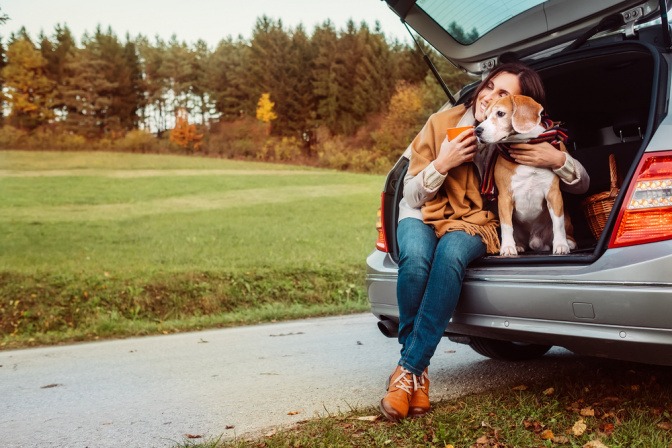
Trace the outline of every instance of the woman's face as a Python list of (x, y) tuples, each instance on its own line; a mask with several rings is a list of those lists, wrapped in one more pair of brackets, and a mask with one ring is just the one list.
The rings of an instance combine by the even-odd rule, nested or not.
[(477, 122), (482, 122), (485, 118), (485, 112), (489, 104), (493, 101), (504, 96), (521, 94), (521, 91), (518, 76), (507, 72), (501, 72), (491, 79), (489, 82), (479, 93), (474, 104), (474, 115)]

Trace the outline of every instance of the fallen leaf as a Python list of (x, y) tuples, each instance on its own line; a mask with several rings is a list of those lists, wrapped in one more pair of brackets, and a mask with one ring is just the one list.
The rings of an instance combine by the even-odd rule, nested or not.
[(598, 430), (606, 436), (610, 436), (613, 432), (616, 426), (612, 423), (605, 423), (601, 425), (600, 426)]
[(274, 436), (277, 432), (278, 431), (274, 429), (270, 431), (269, 432), (264, 434), (265, 437), (270, 437)]
[(586, 417), (593, 416), (595, 415), (595, 411), (591, 407), (587, 407), (580, 410), (580, 415)]
[(454, 445), (451, 444), (447, 444), (443, 447), (446, 448), (454, 448)]
[(63, 384), (55, 383), (51, 384), (50, 384), (43, 386), (39, 387), (42, 389), (45, 389), (59, 387), (63, 386)]
[(227, 425), (226, 424), (225, 429), (234, 429), (235, 427), (235, 425)]
[(367, 421), (374, 422), (378, 420), (380, 416), (378, 415), (374, 415), (370, 416), (366, 416), (358, 417), (355, 419), (362, 421)]
[(600, 440), (593, 440), (589, 442), (585, 444), (584, 444), (582, 448), (608, 448), (607, 446), (603, 444)]
[(661, 429), (666, 430), (671, 430), (672, 428), (672, 423), (667, 421), (666, 422), (662, 422), (657, 424), (656, 426)]
[(197, 439), (202, 438), (202, 435), (186, 434), (185, 433), (185, 437), (189, 439)]
[(487, 436), (485, 435), (480, 437), (476, 440), (477, 445), (478, 444), (488, 444), (489, 442), (489, 440)]
[(573, 426), (571, 430), (573, 435), (576, 436), (581, 436), (586, 431), (587, 427), (583, 419), (579, 419)]
[(512, 390), (520, 391), (524, 391), (528, 389), (529, 388), (525, 385), (520, 385), (512, 388)]
[(560, 445), (569, 443), (569, 438), (565, 436), (557, 436), (552, 438), (552, 442), (555, 444), (559, 444)]
[(635, 392), (639, 391), (640, 389), (640, 385), (636, 384), (632, 385), (631, 386), (631, 390)]
[(552, 431), (548, 429), (541, 432), (540, 436), (542, 440), (552, 440), (554, 437), (554, 435)]
[(296, 415), (300, 413), (299, 411), (291, 411), (286, 414), (288, 415)]
[(548, 388), (542, 392), (544, 396), (549, 396), (553, 394), (554, 394), (554, 389), (555, 388), (551, 387), (549, 388)]

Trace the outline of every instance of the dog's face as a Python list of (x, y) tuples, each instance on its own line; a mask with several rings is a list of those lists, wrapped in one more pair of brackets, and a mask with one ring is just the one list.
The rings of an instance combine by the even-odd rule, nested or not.
[[(541, 119), (542, 106), (531, 98), (523, 95), (509, 95), (500, 98), (490, 104), (485, 113), (485, 119), (475, 130), (476, 135), (481, 143), (495, 143), (506, 139), (512, 136), (520, 134), (524, 135), (533, 132), (540, 123)], [(525, 136), (528, 138), (536, 136), (537, 135)]]

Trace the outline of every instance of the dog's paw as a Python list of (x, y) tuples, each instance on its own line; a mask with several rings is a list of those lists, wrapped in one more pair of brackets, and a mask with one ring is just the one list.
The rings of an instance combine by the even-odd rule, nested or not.
[(576, 241), (568, 237), (567, 240), (568, 246), (570, 250), (570, 251), (575, 249), (578, 247)]
[(524, 246), (518, 245), (516, 247), (517, 252), (520, 253), (524, 253), (526, 249)]
[(501, 246), (500, 251), (500, 255), (505, 256), (514, 256), (519, 255), (515, 246)]
[(570, 249), (568, 244), (560, 243), (562, 244), (558, 244), (554, 245), (553, 252), (554, 255), (561, 255), (568, 254), (570, 253)]

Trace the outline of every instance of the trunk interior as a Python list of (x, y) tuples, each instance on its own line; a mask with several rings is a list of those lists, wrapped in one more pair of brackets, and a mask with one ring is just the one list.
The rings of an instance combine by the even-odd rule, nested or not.
[[(487, 256), (478, 264), (561, 262), (587, 262), (597, 257), (604, 250), (616, 214), (613, 210), (600, 238), (594, 238), (589, 226), (581, 201), (594, 194), (610, 190), (609, 154), (615, 155), (618, 177), (618, 186), (622, 187), (614, 206), (617, 211), (625, 188), (650, 137), (665, 113), (665, 104), (658, 104), (657, 98), (665, 98), (667, 89), (666, 64), (656, 47), (638, 42), (621, 42), (561, 54), (534, 66), (543, 78), (547, 95), (547, 112), (553, 120), (562, 122), (569, 135), (568, 152), (583, 164), (590, 176), (591, 181), (589, 191), (582, 195), (564, 194), (565, 210), (571, 217), (578, 248), (566, 256), (551, 256), (549, 252), (526, 253), (516, 257)], [(397, 261), (396, 228), (398, 201), (403, 190), (403, 178), (408, 162), (403, 158), (388, 176), (385, 192), (385, 208), (393, 213), (386, 213), (386, 229), (392, 257)]]

